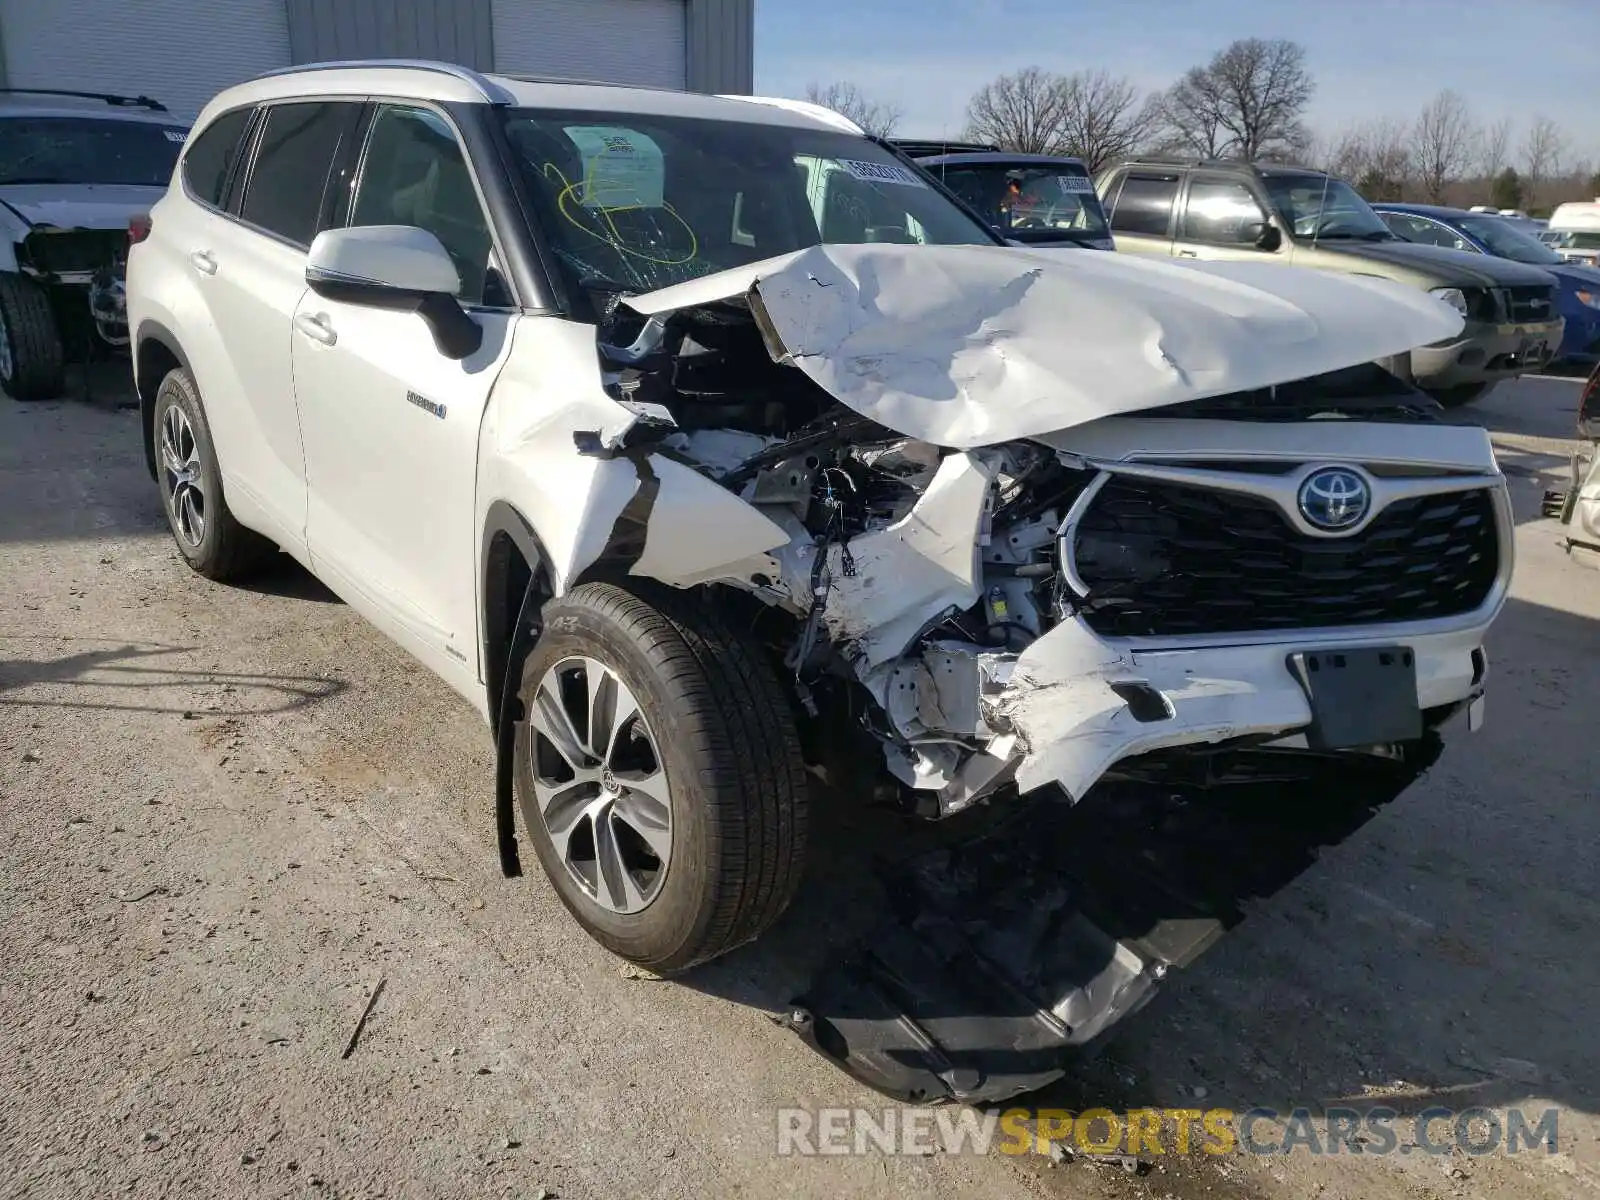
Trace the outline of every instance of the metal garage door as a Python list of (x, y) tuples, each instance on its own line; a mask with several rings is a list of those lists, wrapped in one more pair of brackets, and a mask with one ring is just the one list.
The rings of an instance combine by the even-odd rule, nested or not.
[(495, 69), (513, 73), (538, 74), (680, 89), (686, 86), (686, 3), (682, 0), (494, 0), (493, 23)]
[(217, 90), (289, 62), (287, 25), (283, 0), (213, 0), (144, 0), (136, 5), (125, 0), (0, 0), (0, 31), (3, 35), (8, 87), (46, 87), (149, 95), (165, 103), (176, 114), (191, 118)]

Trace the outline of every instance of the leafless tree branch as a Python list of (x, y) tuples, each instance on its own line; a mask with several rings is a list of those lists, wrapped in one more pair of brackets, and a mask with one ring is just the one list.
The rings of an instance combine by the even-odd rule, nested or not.
[(830, 109), (844, 116), (869, 133), (881, 137), (889, 137), (894, 133), (903, 117), (903, 111), (898, 106), (871, 100), (853, 83), (841, 81), (824, 86), (814, 82), (808, 85), (806, 95), (808, 101)]
[(1523, 176), (1528, 206), (1536, 205), (1540, 187), (1559, 172), (1560, 159), (1566, 148), (1565, 138), (1559, 126), (1550, 118), (1541, 115), (1535, 117), (1528, 129), (1521, 146), (1521, 154), (1525, 169)]
[(1026, 153), (1054, 153), (1060, 151), (1066, 114), (1067, 99), (1061, 78), (1036, 67), (1030, 67), (1014, 74), (1002, 75), (984, 86), (968, 101), (966, 134), (969, 138), (995, 143), (1009, 150)]
[(1481, 154), (1477, 129), (1464, 99), (1455, 91), (1447, 89), (1440, 92), (1421, 112), (1413, 129), (1412, 148), (1417, 177), (1427, 199), (1435, 204), (1445, 201), (1446, 184), (1464, 174)]
[(1250, 161), (1298, 153), (1308, 147), (1310, 138), (1301, 118), (1315, 87), (1306, 65), (1303, 47), (1285, 40), (1243, 39), (1220, 51), (1206, 66), (1193, 68), (1166, 94), (1163, 104), (1166, 121), (1176, 141), (1207, 158), (1228, 154)]

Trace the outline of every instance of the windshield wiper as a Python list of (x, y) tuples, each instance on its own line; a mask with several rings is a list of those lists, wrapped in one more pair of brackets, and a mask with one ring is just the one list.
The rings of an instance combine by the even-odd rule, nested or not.
[(19, 177), (0, 179), (0, 187), (9, 186), (36, 185), (77, 185), (79, 181), (57, 177), (39, 176), (23, 176)]

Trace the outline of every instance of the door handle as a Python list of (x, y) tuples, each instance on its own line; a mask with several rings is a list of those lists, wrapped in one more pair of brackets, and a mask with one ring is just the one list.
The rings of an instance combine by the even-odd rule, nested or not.
[(216, 260), (213, 254), (207, 250), (195, 250), (189, 256), (190, 263), (200, 272), (207, 275), (214, 275), (218, 269)]
[(1190, 250), (1185, 250), (1181, 249), (1176, 252), (1176, 257), (1193, 258), (1198, 258), (1197, 252)]
[(294, 318), (295, 327), (304, 335), (324, 345), (333, 346), (337, 340), (337, 335), (326, 315), (320, 314), (300, 314)]

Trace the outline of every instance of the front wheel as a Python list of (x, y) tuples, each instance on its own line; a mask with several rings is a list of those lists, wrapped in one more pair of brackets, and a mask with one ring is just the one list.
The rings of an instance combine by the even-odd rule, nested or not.
[(48, 296), (40, 286), (22, 276), (0, 273), (0, 388), (17, 400), (49, 399), (60, 396), (64, 389), (64, 350)]
[(515, 730), (517, 801), (542, 866), (566, 907), (595, 939), (615, 953), (661, 974), (677, 973), (754, 938), (783, 913), (802, 874), (807, 834), (807, 779), (793, 718), (777, 676), (759, 647), (727, 625), (704, 596), (591, 582), (544, 606), (541, 636), (524, 664), (519, 693), (523, 714)]

